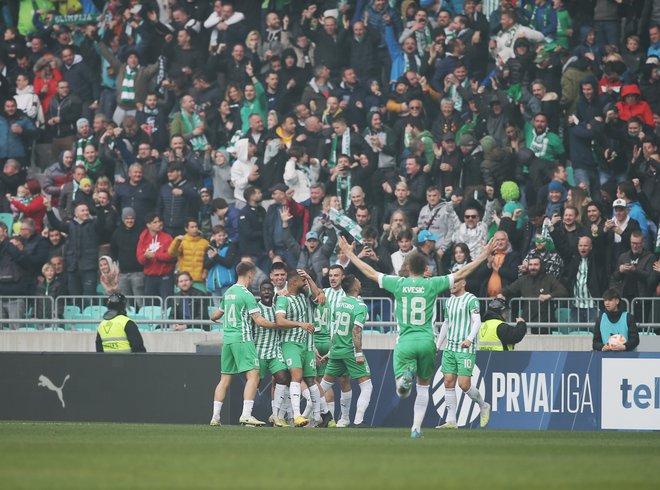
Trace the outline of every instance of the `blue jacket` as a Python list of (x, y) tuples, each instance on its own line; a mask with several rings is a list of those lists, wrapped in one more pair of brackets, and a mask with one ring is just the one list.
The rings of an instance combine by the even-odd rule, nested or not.
[(235, 266), (237, 254), (237, 249), (235, 244), (230, 239), (219, 248), (212, 241), (208, 248), (215, 248), (217, 253), (213, 258), (209, 258), (208, 254), (205, 254), (204, 261), (204, 266), (208, 271), (206, 285), (208, 290), (213, 292), (225, 286), (233, 285), (236, 281), (236, 277)]
[[(33, 122), (18, 110), (14, 117), (10, 121), (5, 114), (0, 117), (0, 159), (15, 158), (22, 158), (26, 156), (26, 150), (24, 140), (37, 134), (37, 130)], [(17, 124), (23, 129), (23, 133), (19, 135), (14, 134), (11, 130), (12, 124)]]
[(628, 207), (629, 211), (628, 214), (631, 218), (636, 220), (639, 224), (645, 240), (648, 238), (648, 226), (646, 214), (638, 201), (628, 203)]
[(394, 28), (394, 33), (397, 38), (403, 30), (403, 23), (398, 11), (386, 5), (383, 12), (376, 11), (373, 7), (373, 2), (370, 0), (359, 0), (352, 20), (352, 24), (360, 20), (364, 20), (365, 9), (368, 14), (368, 26), (369, 30), (379, 33), (381, 37), (379, 48), (385, 48), (385, 32), (386, 26), (383, 19), (383, 14), (387, 14), (391, 17), (391, 22)]

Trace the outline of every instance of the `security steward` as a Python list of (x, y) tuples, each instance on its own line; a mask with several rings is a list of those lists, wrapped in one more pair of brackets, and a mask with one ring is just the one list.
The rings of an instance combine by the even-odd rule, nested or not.
[(507, 306), (505, 302), (499, 299), (494, 299), (489, 302), (484, 321), (479, 331), (479, 340), (478, 344), (480, 350), (499, 351), (510, 351), (514, 350), (514, 345), (523, 339), (527, 331), (527, 324), (523, 318), (517, 318), (515, 327), (508, 325), (504, 320), (506, 317)]
[(114, 293), (107, 298), (106, 305), (108, 309), (103, 317), (104, 319), (100, 324), (97, 330), (96, 343), (96, 352), (122, 353), (139, 352), (146, 352), (142, 337), (136, 325), (131, 319), (126, 316), (126, 297), (120, 293)]

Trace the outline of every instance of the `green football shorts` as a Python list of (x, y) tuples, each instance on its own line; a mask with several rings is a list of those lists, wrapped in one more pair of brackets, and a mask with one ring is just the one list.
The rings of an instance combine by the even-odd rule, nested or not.
[(456, 352), (448, 350), (444, 350), (442, 357), (442, 372), (446, 374), (455, 374), (459, 376), (467, 376), (471, 378), (476, 358), (476, 353), (468, 353)]
[(395, 380), (402, 376), (406, 370), (409, 370), (420, 379), (430, 380), (434, 374), (435, 368), (436, 350), (434, 340), (415, 340), (413, 341), (400, 341), (396, 344), (394, 350), (393, 365)]
[(355, 358), (334, 359), (330, 358), (328, 361), (325, 371), (326, 375), (336, 378), (345, 375), (348, 371), (348, 375), (353, 379), (359, 379), (365, 377), (370, 377), (370, 369), (366, 357), (364, 364), (361, 365), (356, 362)]
[(286, 367), (289, 370), (293, 368), (301, 368), (303, 371), (303, 377), (316, 377), (316, 363), (315, 352), (307, 350), (307, 346), (303, 344), (292, 342), (282, 342), (281, 347), (282, 353)]
[(271, 375), (283, 370), (286, 372), (287, 368), (283, 357), (280, 352), (276, 357), (269, 359), (260, 359), (259, 362), (260, 367), (259, 368), (260, 373), (259, 374), (260, 379), (264, 378), (266, 374), (266, 371), (270, 371)]
[[(328, 353), (330, 346), (330, 340), (320, 340), (320, 341), (315, 338), (314, 343), (315, 346), (318, 351), (320, 356), (324, 356)], [(322, 377), (326, 370), (327, 362), (323, 363), (316, 367), (317, 376)]]
[(249, 371), (254, 369), (259, 370), (259, 360), (256, 354), (256, 349), (254, 343), (250, 342), (240, 342), (228, 344), (223, 344), (221, 356), (221, 374), (237, 374)]

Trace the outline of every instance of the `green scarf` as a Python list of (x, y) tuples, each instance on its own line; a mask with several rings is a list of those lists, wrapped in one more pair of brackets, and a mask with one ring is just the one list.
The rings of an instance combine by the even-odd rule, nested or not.
[(76, 142), (76, 165), (81, 164), (85, 164), (84, 155), (84, 148), (88, 145), (93, 143), (91, 136), (87, 138), (79, 138)]
[[(200, 116), (193, 112), (192, 117), (188, 116), (185, 111), (181, 111), (181, 116), (184, 124), (186, 128), (186, 133), (192, 133), (193, 131), (198, 125), (204, 123)], [(208, 142), (204, 134), (192, 137), (190, 142), (194, 151), (205, 151), (206, 146)]]
[(134, 88), (135, 82), (139, 67), (132, 69), (127, 65), (124, 77), (122, 82), (120, 98), (121, 103), (129, 105), (133, 105), (135, 102), (135, 92)]

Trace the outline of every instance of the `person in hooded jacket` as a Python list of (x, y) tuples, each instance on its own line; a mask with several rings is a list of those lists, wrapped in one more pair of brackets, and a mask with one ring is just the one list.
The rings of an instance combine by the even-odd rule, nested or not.
[(620, 119), (626, 121), (633, 117), (637, 117), (646, 125), (650, 127), (654, 127), (653, 113), (648, 103), (641, 99), (641, 93), (638, 85), (633, 84), (631, 85), (625, 85), (621, 91), (621, 100), (616, 103)]

